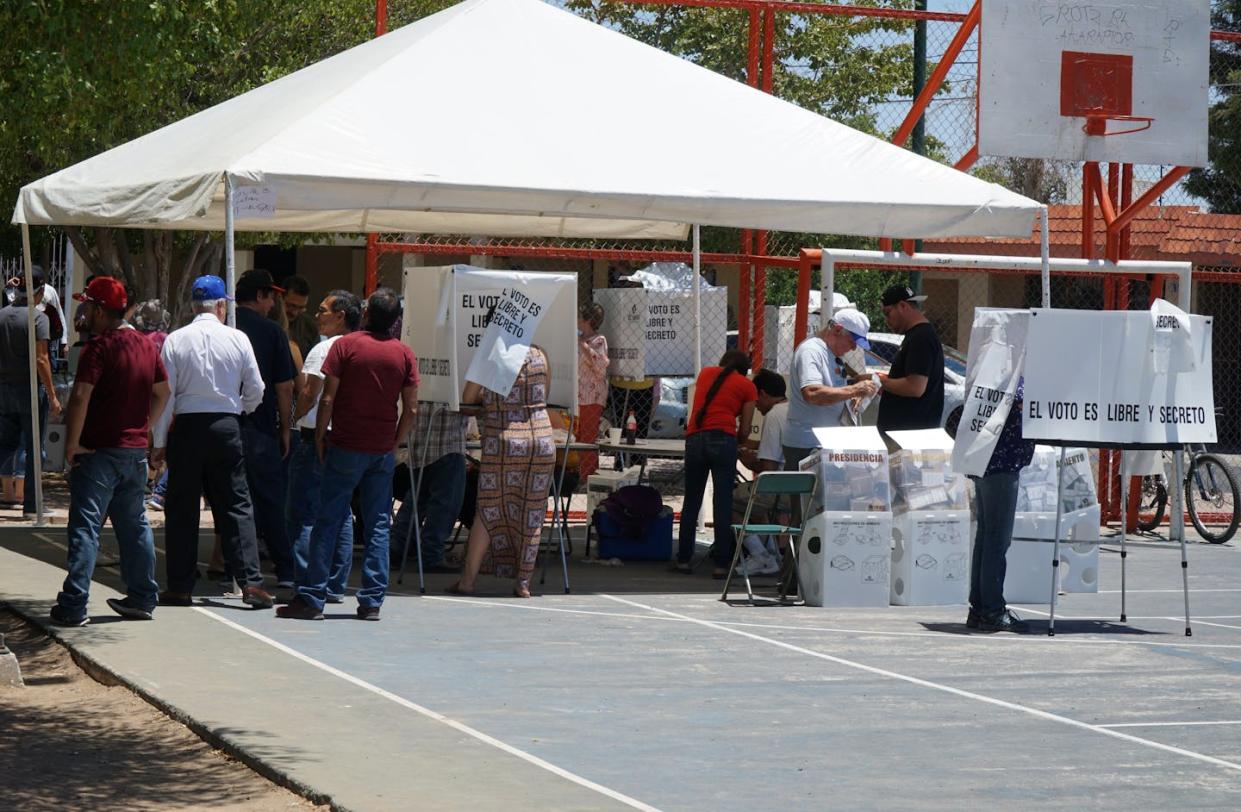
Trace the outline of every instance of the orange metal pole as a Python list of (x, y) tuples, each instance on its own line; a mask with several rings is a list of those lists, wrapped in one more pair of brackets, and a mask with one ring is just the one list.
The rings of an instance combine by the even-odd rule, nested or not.
[(1131, 205), (1117, 215), (1116, 221), (1108, 226), (1118, 232), (1129, 224), (1139, 212), (1157, 200), (1163, 193), (1189, 173), (1191, 167), (1177, 166), (1172, 169), (1166, 174)]
[[(1122, 169), (1121, 194), (1121, 212), (1127, 209), (1132, 205), (1133, 187), (1133, 165), (1126, 163)], [(1129, 226), (1125, 226), (1120, 235), (1120, 256), (1123, 260), (1132, 258), (1131, 231)]]
[(375, 37), (383, 36), (387, 30), (387, 0), (376, 0), (376, 20)]
[(1083, 168), (1082, 217), (1082, 230), (1081, 253), (1083, 259), (1093, 259), (1094, 232), (1094, 188), (1092, 175), (1087, 164)]
[(821, 252), (802, 249), (799, 254), (797, 296), (796, 300), (794, 342), (794, 346), (800, 344), (806, 337), (808, 329), (808, 303), (811, 285), (813, 259), (811, 257), (811, 253), (820, 254)]
[(954, 165), (954, 168), (962, 172), (967, 171), (976, 163), (979, 158), (979, 149), (976, 142)]
[[(1104, 209), (1105, 222), (1112, 223), (1115, 219), (1115, 211), (1119, 200), (1120, 188), (1120, 165), (1114, 162), (1109, 164), (1108, 171), (1108, 184), (1106, 197), (1108, 204)], [(1109, 261), (1116, 262), (1120, 259), (1120, 247), (1119, 232), (1114, 232), (1109, 228), (1107, 235), (1105, 255)], [(1127, 290), (1127, 281), (1121, 279), (1117, 286), (1118, 295), (1122, 288)], [(1109, 207), (1111, 211), (1111, 216), (1107, 216)]]
[(926, 82), (911, 109), (891, 140), (896, 145), (903, 146), (909, 138), (914, 128), (945, 80), (949, 71), (981, 19), (981, 1), (977, 0), (968, 14)]

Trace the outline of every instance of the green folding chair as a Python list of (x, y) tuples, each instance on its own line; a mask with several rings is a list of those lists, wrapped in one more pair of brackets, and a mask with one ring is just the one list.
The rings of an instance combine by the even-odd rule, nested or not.
[[(750, 521), (756, 498), (760, 496), (774, 496), (778, 505), (779, 497), (787, 496), (792, 500), (812, 496), (817, 484), (817, 475), (812, 472), (762, 472), (754, 481), (741, 524), (732, 524), (736, 540), (733, 559), (728, 572), (720, 600), (727, 602), (732, 579), (741, 557), (743, 539), (749, 534), (783, 536), (789, 537), (791, 542), (789, 546), (792, 567), (800, 587), (796, 555), (797, 541), (803, 530), (801, 525), (754, 523)], [(750, 605), (754, 605), (754, 596), (748, 567), (742, 570)], [(777, 599), (784, 600), (785, 596), (781, 593)]]

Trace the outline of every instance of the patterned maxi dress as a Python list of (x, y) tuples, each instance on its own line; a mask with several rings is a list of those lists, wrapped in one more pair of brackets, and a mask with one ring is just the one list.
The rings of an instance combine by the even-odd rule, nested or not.
[(502, 578), (514, 577), (527, 582), (535, 568), (555, 459), (555, 445), (546, 407), (546, 396), (549, 377), (548, 359), (541, 349), (532, 347), (511, 391), (504, 399), (484, 388), (483, 399), (482, 460), (478, 486), (478, 511), (490, 538), (490, 549), (482, 568)]

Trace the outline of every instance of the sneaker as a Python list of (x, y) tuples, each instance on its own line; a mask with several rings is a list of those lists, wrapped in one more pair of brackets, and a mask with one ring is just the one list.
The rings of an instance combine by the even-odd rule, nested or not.
[(296, 596), (290, 603), (276, 609), (276, 615), (281, 618), (322, 621), (324, 617), (322, 612), (313, 607), (300, 596)]
[(331, 604), (342, 604), (345, 599), (345, 595), (335, 595), (330, 593), (326, 595), (326, 603)]
[(1024, 635), (1028, 630), (1028, 624), (1017, 616), (1010, 610), (1006, 610), (993, 620), (985, 620), (980, 618), (978, 627), (980, 631), (989, 632), (1010, 632)]
[(751, 555), (740, 562), (736, 568), (737, 574), (744, 575), (748, 572), (749, 576), (778, 574), (780, 570), (779, 562), (767, 556), (761, 556)]
[(123, 618), (131, 620), (153, 620), (153, 615), (152, 610), (144, 608), (134, 601), (132, 597), (127, 597), (123, 599), (108, 598), (106, 602), (109, 607)]
[(145, 500), (145, 505), (148, 509), (156, 511), (163, 511), (164, 507), (163, 500), (157, 497), (153, 496)]
[(380, 606), (370, 606), (358, 605), (356, 612), (358, 620), (373, 621), (380, 621)]
[(53, 624), (58, 626), (67, 627), (81, 627), (90, 624), (90, 617), (84, 613), (79, 616), (72, 615), (69, 610), (59, 604), (55, 604), (50, 610), (49, 615)]

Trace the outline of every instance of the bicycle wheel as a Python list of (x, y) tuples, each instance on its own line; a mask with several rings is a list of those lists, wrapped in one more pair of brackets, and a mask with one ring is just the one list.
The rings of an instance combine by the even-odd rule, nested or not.
[(1199, 454), (1193, 459), (1185, 484), (1186, 505), (1195, 529), (1207, 541), (1217, 544), (1224, 543), (1233, 537), (1241, 520), (1238, 510), (1239, 496), (1236, 480), (1227, 465), (1219, 458), (1210, 454)]
[(1136, 525), (1139, 530), (1145, 532), (1154, 531), (1163, 521), (1166, 509), (1168, 498), (1167, 490), (1162, 476), (1152, 475), (1142, 477), (1141, 484), (1141, 495)]

